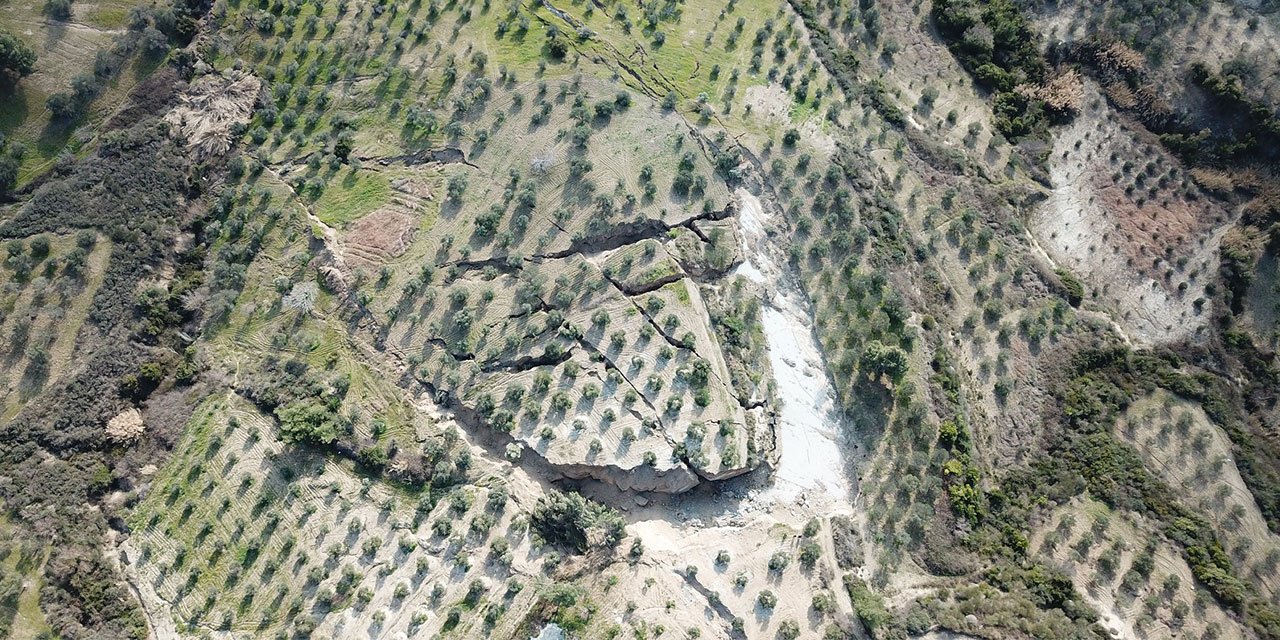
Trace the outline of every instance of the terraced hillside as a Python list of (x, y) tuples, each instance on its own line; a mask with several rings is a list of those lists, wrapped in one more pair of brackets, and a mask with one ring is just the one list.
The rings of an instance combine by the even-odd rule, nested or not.
[(1274, 285), (1278, 213), (1275, 13), (1268, 4), (819, 1), (597, 0), (166, 0), (146, 5), (0, 1), (0, 377), (0, 530), (0, 628), (13, 637), (104, 638), (1280, 638), (1280, 473)]

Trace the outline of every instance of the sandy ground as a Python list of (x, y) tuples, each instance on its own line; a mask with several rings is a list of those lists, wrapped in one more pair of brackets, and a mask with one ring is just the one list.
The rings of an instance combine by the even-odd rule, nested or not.
[(533, 640), (564, 640), (565, 634), (562, 628), (558, 625), (554, 623), (549, 623), (542, 628), (540, 632)]
[[(1202, 196), (1194, 207), (1181, 200), (1166, 207), (1152, 202), (1140, 209), (1126, 201), (1121, 208), (1109, 200), (1120, 190), (1106, 174), (1114, 170), (1103, 163), (1114, 149), (1128, 153), (1143, 144), (1136, 136), (1118, 123), (1110, 106), (1103, 106), (1079, 117), (1057, 137), (1049, 166), (1053, 189), (1030, 225), (1038, 243), (1055, 265), (1067, 268), (1086, 283), (1086, 300), (1107, 310), (1129, 338), (1143, 346), (1199, 337), (1210, 317), (1194, 303), (1205, 296), (1204, 287), (1213, 266), (1221, 237), (1229, 226), (1228, 215), (1214, 210)], [(1166, 244), (1187, 261), (1172, 278), (1153, 278), (1170, 266), (1148, 267), (1164, 250)], [(1158, 246), (1154, 240), (1130, 240), (1123, 237), (1122, 227), (1160, 238)], [(1095, 85), (1088, 83), (1088, 102), (1104, 104)], [(1211, 221), (1217, 212), (1220, 222)], [(1189, 272), (1202, 274), (1190, 278)]]
[(775, 485), (769, 495), (781, 501), (789, 501), (808, 491), (817, 491), (838, 498), (851, 495), (853, 488), (845, 472), (834, 399), (814, 336), (805, 316), (801, 316), (794, 296), (780, 291), (774, 298), (774, 305), (763, 310), (764, 331), (769, 343), (770, 363), (777, 385), (777, 394), (783, 401), (777, 436), (780, 453), (776, 470)]
[(108, 545), (109, 555), (123, 570), (129, 588), (141, 606), (148, 626), (149, 637), (156, 640), (169, 640), (181, 637), (178, 633), (175, 622), (174, 609), (170, 603), (157, 595), (147, 582), (147, 578), (134, 561), (142, 554), (127, 540), (114, 548)]

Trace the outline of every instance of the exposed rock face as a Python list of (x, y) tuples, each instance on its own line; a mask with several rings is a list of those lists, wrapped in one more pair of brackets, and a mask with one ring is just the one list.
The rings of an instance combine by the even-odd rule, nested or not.
[(630, 469), (624, 469), (614, 466), (600, 466), (581, 464), (573, 465), (555, 465), (556, 469), (571, 479), (591, 478), (612, 484), (622, 491), (650, 491), (662, 493), (680, 493), (691, 490), (699, 484), (700, 477), (683, 464), (662, 469), (644, 466)]

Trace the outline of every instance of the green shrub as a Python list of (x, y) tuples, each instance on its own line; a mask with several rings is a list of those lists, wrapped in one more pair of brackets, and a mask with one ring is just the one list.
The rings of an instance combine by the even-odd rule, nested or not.
[(821, 547), (815, 542), (811, 540), (803, 543), (800, 550), (799, 559), (802, 566), (806, 569), (813, 569), (821, 555)]
[(337, 417), (329, 407), (311, 398), (296, 401), (275, 411), (280, 424), (281, 439), (288, 443), (307, 443), (329, 445), (337, 439), (339, 429), (336, 421)]
[(778, 600), (776, 594), (769, 590), (762, 590), (757, 597), (757, 603), (762, 609), (771, 610), (776, 607)]
[(877, 340), (871, 340), (866, 346), (859, 361), (859, 365), (864, 375), (875, 378), (885, 375), (895, 382), (899, 381), (907, 372), (909, 365), (906, 354), (901, 348), (884, 344)]
[(1079, 307), (1084, 298), (1085, 291), (1082, 283), (1071, 273), (1063, 269), (1057, 269), (1055, 272), (1064, 287), (1068, 302), (1074, 307)]
[(853, 605), (855, 613), (872, 638), (876, 640), (898, 639), (907, 637), (885, 605), (882, 598), (876, 594), (861, 580), (851, 574), (844, 577), (844, 583)]

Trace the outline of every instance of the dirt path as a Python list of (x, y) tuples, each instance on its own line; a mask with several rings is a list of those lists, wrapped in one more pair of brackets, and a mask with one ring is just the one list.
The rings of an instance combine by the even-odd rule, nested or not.
[(141, 554), (133, 547), (128, 539), (117, 546), (108, 547), (108, 555), (125, 577), (125, 581), (137, 601), (141, 606), (148, 631), (148, 638), (154, 640), (166, 640), (180, 638), (175, 624), (172, 605), (157, 594), (155, 590), (136, 570), (137, 565), (132, 560)]
[[(1114, 316), (1105, 312), (1099, 312), (1097, 315), (1105, 320), (1126, 346), (1132, 347), (1134, 343), (1129, 334), (1116, 320)], [(1053, 269), (1059, 269), (1058, 263), (1046, 252), (1033, 233), (1027, 231), (1025, 235), (1036, 254), (1048, 264)], [(1084, 310), (1079, 313), (1086, 313)]]

